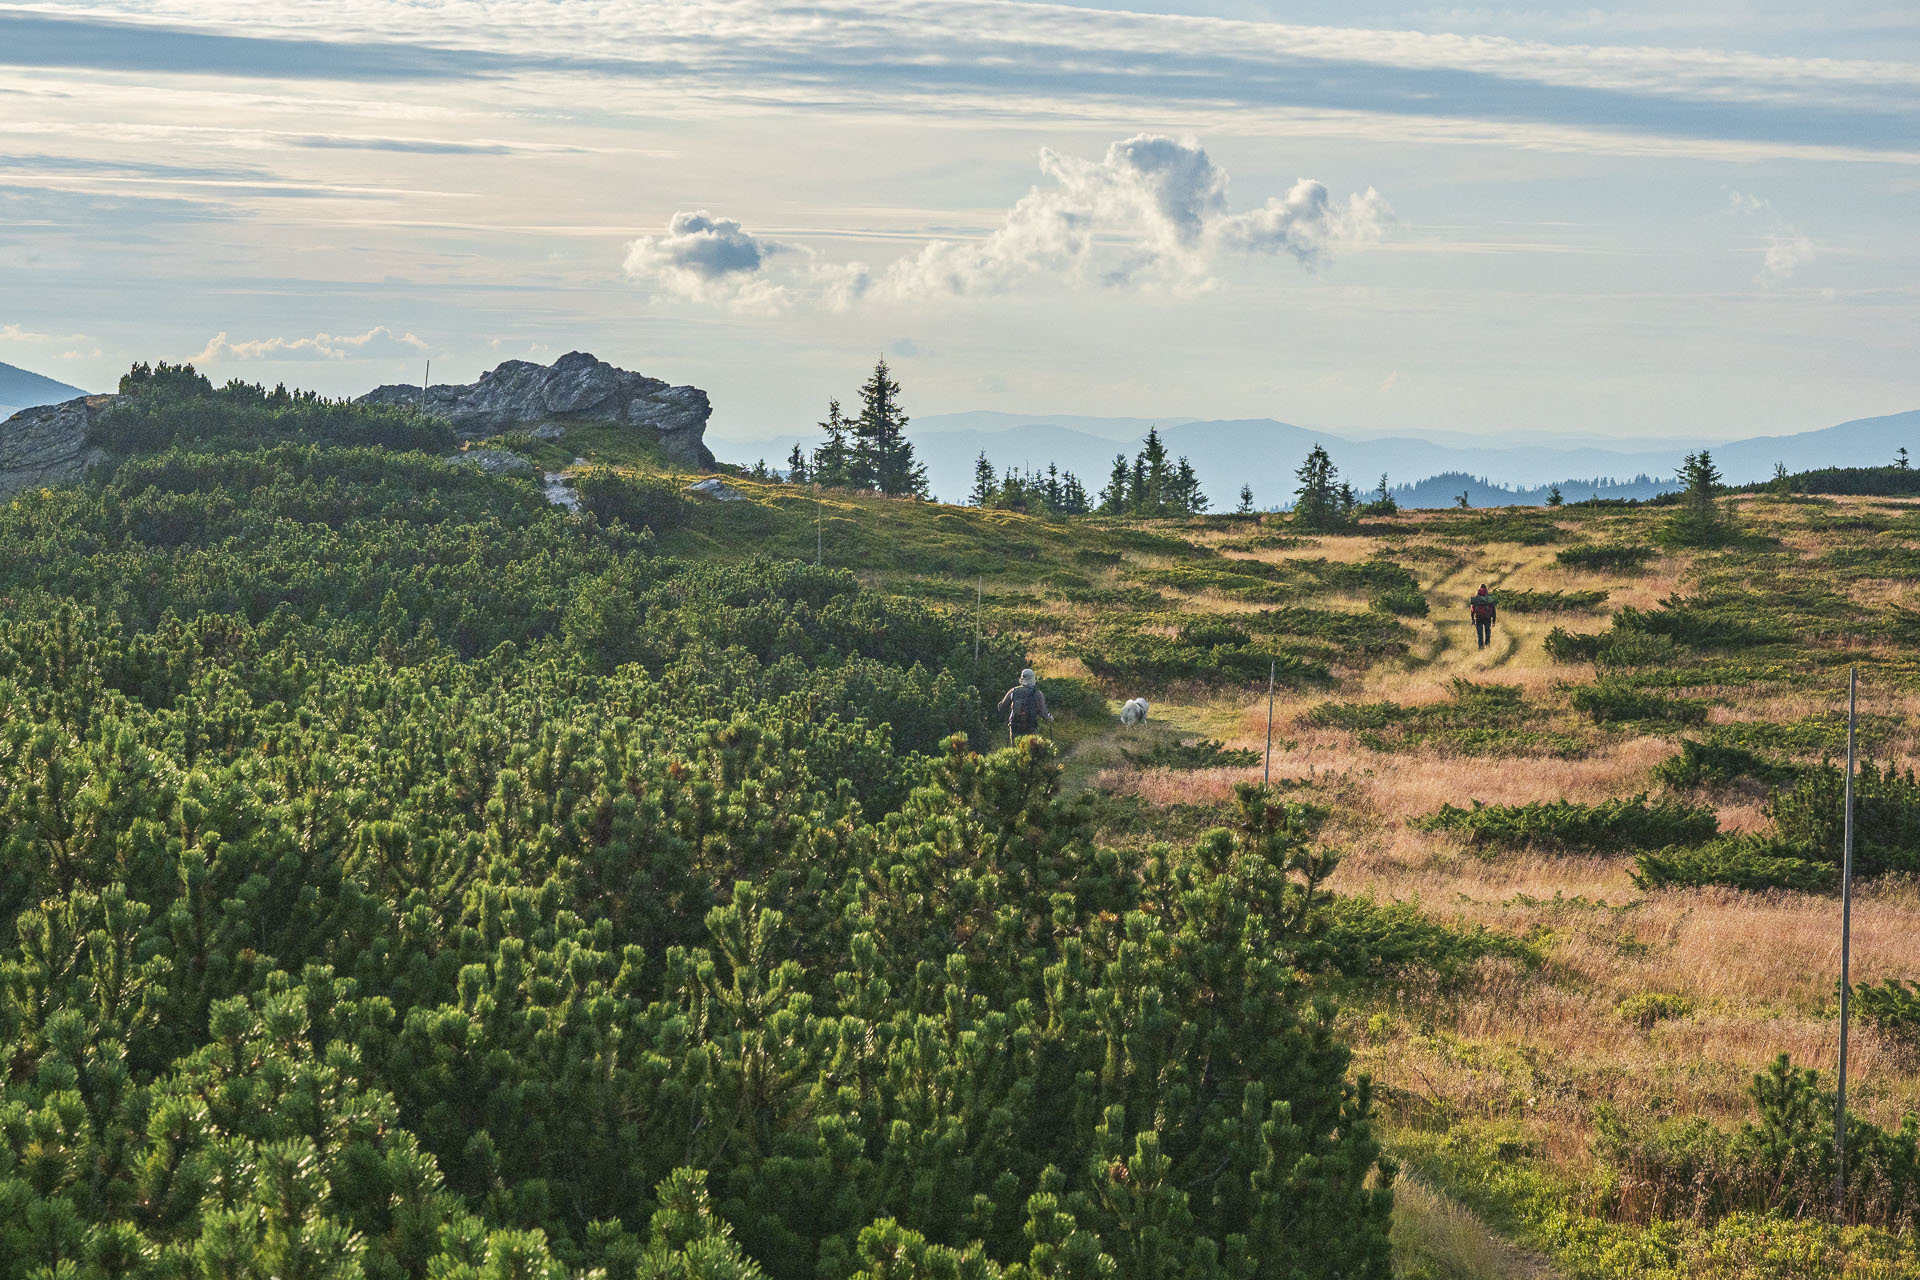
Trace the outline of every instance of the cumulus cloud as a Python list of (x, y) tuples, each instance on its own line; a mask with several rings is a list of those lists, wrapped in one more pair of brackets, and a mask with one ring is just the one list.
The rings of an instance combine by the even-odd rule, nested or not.
[[(877, 271), (860, 262), (827, 262), (812, 251), (751, 234), (738, 221), (702, 211), (675, 213), (665, 235), (641, 237), (627, 244), (627, 276), (664, 296), (762, 311), (782, 310), (803, 300), (827, 310), (842, 311), (868, 298), (909, 303), (939, 297), (996, 295), (1030, 287), (1170, 288), (1189, 292), (1213, 286), (1218, 268), (1234, 256), (1286, 254), (1306, 269), (1380, 241), (1393, 215), (1373, 188), (1337, 202), (1322, 183), (1302, 178), (1286, 195), (1244, 212), (1230, 212), (1227, 177), (1195, 139), (1142, 134), (1111, 144), (1102, 158), (1088, 159), (1043, 148), (1038, 163), (1046, 181), (1030, 189), (990, 232), (976, 240), (937, 239)], [(791, 270), (781, 271), (770, 258), (791, 253)]]
[(279, 361), (412, 358), (427, 353), (427, 344), (412, 333), (396, 333), (385, 326), (377, 326), (359, 335), (335, 335), (324, 333), (298, 338), (274, 338), (234, 342), (224, 330), (210, 339), (205, 348), (190, 359), (196, 364), (230, 361), (272, 360)]
[(727, 303), (746, 310), (774, 310), (786, 305), (787, 291), (764, 274), (769, 259), (788, 247), (777, 241), (749, 233), (739, 221), (700, 210), (675, 212), (664, 235), (640, 237), (628, 243), (624, 266), (627, 277), (665, 295), (694, 301)]
[(987, 237), (974, 242), (933, 241), (918, 254), (893, 264), (880, 283), (880, 292), (898, 298), (1001, 293), (1035, 281), (1055, 279), (1082, 285), (1208, 287), (1221, 260), (1236, 254), (1285, 253), (1307, 268), (1379, 240), (1392, 214), (1374, 189), (1336, 203), (1322, 183), (1301, 179), (1286, 196), (1244, 213), (1229, 213), (1227, 177), (1195, 139), (1143, 134), (1111, 144), (1102, 159), (1090, 160), (1043, 149), (1039, 165), (1048, 182), (1031, 188)]

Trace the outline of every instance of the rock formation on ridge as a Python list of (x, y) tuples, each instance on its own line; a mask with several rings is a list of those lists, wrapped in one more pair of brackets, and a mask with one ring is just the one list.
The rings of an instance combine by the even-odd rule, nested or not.
[(574, 425), (600, 424), (651, 429), (667, 457), (687, 467), (712, 468), (716, 461), (702, 439), (711, 408), (706, 392), (692, 386), (678, 386), (612, 366), (585, 352), (572, 352), (548, 366), (520, 360), (506, 361), (473, 384), (421, 387), (399, 384), (380, 387), (360, 398), (364, 402), (417, 406), (448, 421), (462, 439), (475, 439), (520, 431), (554, 439)]
[(102, 413), (118, 399), (110, 394), (77, 397), (62, 403), (23, 409), (0, 424), (0, 502), (22, 490), (36, 486), (65, 484), (79, 479), (88, 467), (106, 458), (105, 451), (91, 443), (91, 429)]

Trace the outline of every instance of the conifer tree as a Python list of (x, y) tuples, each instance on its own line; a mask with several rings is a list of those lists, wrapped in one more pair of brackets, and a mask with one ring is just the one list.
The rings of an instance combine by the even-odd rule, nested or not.
[(1131, 471), (1125, 453), (1115, 455), (1107, 485), (1100, 493), (1099, 510), (1103, 515), (1126, 515), (1130, 509), (1131, 493)]
[(1141, 492), (1138, 507), (1142, 514), (1163, 515), (1168, 513), (1168, 499), (1173, 477), (1169, 462), (1169, 455), (1154, 426), (1150, 428), (1140, 455)]
[(1000, 484), (994, 466), (983, 449), (978, 455), (974, 467), (974, 482), (968, 500), (970, 505), (983, 507), (991, 504), (999, 492)]
[(1546, 505), (1551, 508), (1560, 507), (1564, 502), (1564, 498), (1560, 488), (1557, 483), (1550, 486), (1546, 501)]
[(1243, 484), (1240, 490), (1238, 504), (1236, 508), (1236, 514), (1252, 514), (1254, 510), (1254, 496), (1250, 484)]
[(796, 484), (809, 484), (810, 477), (808, 459), (802, 446), (796, 443), (790, 452), (787, 462), (787, 480)]
[(1209, 501), (1201, 489), (1195, 470), (1185, 456), (1180, 456), (1172, 480), (1173, 498), (1169, 505), (1180, 514), (1199, 514), (1204, 512), (1209, 505)]
[(874, 489), (890, 496), (926, 497), (927, 487), (924, 465), (916, 462), (913, 446), (904, 433), (909, 419), (900, 405), (900, 385), (892, 378), (886, 361), (882, 357), (861, 389), (862, 409), (854, 424), (855, 452), (852, 478), (854, 487)]
[(839, 400), (831, 399), (828, 418), (818, 424), (827, 437), (813, 453), (812, 478), (815, 483), (830, 488), (854, 488), (852, 424), (844, 417)]
[(1293, 513), (1294, 520), (1309, 530), (1326, 532), (1336, 530), (1341, 524), (1337, 473), (1326, 450), (1316, 442), (1303, 464), (1296, 471), (1296, 478), (1299, 482)]

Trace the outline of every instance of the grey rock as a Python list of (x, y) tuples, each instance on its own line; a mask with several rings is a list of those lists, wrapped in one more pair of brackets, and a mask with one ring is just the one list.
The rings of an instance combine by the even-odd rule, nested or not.
[(581, 505), (577, 494), (572, 487), (571, 478), (564, 473), (548, 472), (543, 477), (545, 496), (550, 503), (572, 512), (580, 512)]
[(749, 495), (727, 484), (718, 477), (710, 477), (687, 486), (686, 492), (721, 501), (749, 501)]
[(447, 459), (452, 463), (477, 467), (489, 474), (533, 477), (539, 472), (531, 461), (510, 451), (493, 449), (468, 449)]
[(716, 461), (702, 439), (712, 409), (705, 392), (692, 386), (678, 386), (615, 367), (585, 352), (572, 352), (548, 366), (518, 360), (505, 362), (470, 385), (382, 386), (360, 398), (363, 402), (417, 406), (448, 421), (460, 438), (475, 439), (510, 432), (527, 432), (549, 439), (575, 425), (603, 424), (652, 430), (666, 456), (688, 467), (711, 468)]
[(0, 500), (10, 499), (18, 491), (37, 486), (70, 483), (81, 478), (87, 468), (105, 459), (106, 452), (91, 443), (92, 428), (118, 398), (109, 394), (76, 398), (62, 403), (25, 409), (0, 422)]

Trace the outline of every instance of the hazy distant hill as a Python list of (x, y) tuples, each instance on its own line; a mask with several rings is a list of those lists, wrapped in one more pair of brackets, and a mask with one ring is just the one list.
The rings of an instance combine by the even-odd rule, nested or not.
[(0, 420), (23, 408), (66, 401), (88, 393), (83, 390), (30, 371), (0, 362)]
[[(1543, 500), (1549, 484), (1558, 484), (1569, 501), (1588, 496), (1644, 497), (1673, 488), (1671, 479), (1683, 456), (1702, 442), (1678, 438), (1669, 446), (1611, 450), (1590, 445), (1478, 445), (1453, 435), (1445, 443), (1414, 436), (1353, 438), (1269, 419), (1213, 420), (1097, 418), (976, 412), (922, 417), (909, 428), (937, 496), (959, 501), (970, 487), (974, 460), (983, 449), (998, 467), (1044, 467), (1051, 462), (1076, 473), (1095, 491), (1104, 484), (1115, 453), (1133, 451), (1149, 426), (1157, 422), (1171, 452), (1191, 459), (1217, 509), (1231, 504), (1242, 483), (1250, 485), (1261, 508), (1290, 503), (1295, 470), (1314, 443), (1325, 445), (1342, 475), (1363, 491), (1373, 489), (1383, 472), (1411, 505), (1450, 505), (1462, 486), (1421, 484), (1430, 478), (1462, 474), (1473, 478), (1474, 505)], [(1750, 438), (1708, 446), (1731, 484), (1766, 479), (1779, 461), (1795, 471), (1831, 466), (1884, 464), (1903, 444), (1920, 460), (1920, 409), (1793, 435)], [(730, 460), (781, 462), (796, 440), (812, 448), (813, 436), (788, 435), (766, 440), (717, 443)]]

